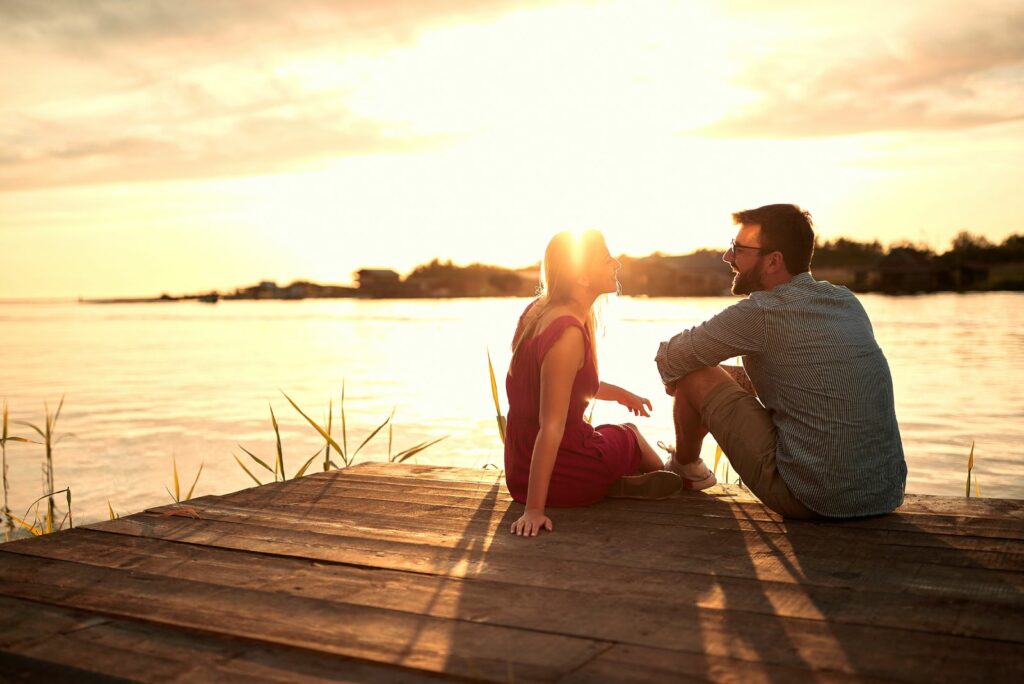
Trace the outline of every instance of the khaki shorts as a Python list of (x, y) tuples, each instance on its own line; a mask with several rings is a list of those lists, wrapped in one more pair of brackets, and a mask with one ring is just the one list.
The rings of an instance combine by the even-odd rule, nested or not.
[(768, 412), (755, 397), (733, 382), (723, 382), (712, 389), (706, 397), (701, 411), (702, 421), (714, 437), (747, 488), (767, 506), (784, 517), (805, 520), (820, 519), (820, 515), (812, 511), (796, 498), (778, 472), (776, 466), (777, 430)]

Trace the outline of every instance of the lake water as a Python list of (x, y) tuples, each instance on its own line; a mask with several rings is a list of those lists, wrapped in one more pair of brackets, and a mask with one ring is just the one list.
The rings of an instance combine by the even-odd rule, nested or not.
[[(55, 450), (56, 487), (72, 486), (76, 522), (106, 518), (108, 500), (119, 514), (167, 502), (175, 458), (186, 489), (201, 463), (205, 466), (195, 494), (227, 493), (253, 484), (232, 458), (244, 446), (271, 463), (275, 448), (268, 407), (272, 403), (281, 424), (286, 470), (291, 475), (323, 442), (282, 397), (282, 389), (315, 419), (324, 419), (330, 397), (337, 409), (343, 378), (350, 450), (395, 409), (393, 451), (447, 434), (447, 439), (416, 457), (417, 462), (479, 467), (502, 461), (488, 377), (486, 351), (491, 349), (502, 393), (511, 331), (526, 299), (399, 301), (328, 300), (110, 305), (0, 302), (0, 398), (9, 401), (11, 420), (42, 424), (44, 400), (53, 408), (64, 393), (67, 399), (56, 431), (66, 436)], [(1024, 498), (1024, 293), (861, 296), (894, 373), (897, 411), (909, 467), (908, 492), (963, 496), (967, 455), (973, 440), (981, 496)], [(650, 440), (672, 440), (671, 401), (663, 393), (652, 361), (658, 342), (726, 307), (733, 298), (620, 298), (609, 301), (605, 311), (606, 332), (600, 346), (601, 377), (652, 399), (655, 411), (638, 423)], [(41, 492), (41, 446), (12, 444), (7, 447), (13, 511), (19, 516)], [(594, 423), (632, 420), (618, 405), (598, 404)], [(359, 459), (386, 459), (387, 430), (365, 447)], [(30, 429), (12, 424), (12, 433), (30, 437)], [(704, 456), (710, 463), (714, 447), (709, 439)]]

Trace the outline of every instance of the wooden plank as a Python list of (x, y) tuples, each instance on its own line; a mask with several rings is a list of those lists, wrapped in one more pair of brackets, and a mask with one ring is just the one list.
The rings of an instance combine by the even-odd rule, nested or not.
[[(915, 563), (895, 557), (882, 564), (859, 556), (827, 556), (812, 558), (787, 558), (785, 554), (764, 554), (755, 557), (741, 553), (709, 560), (685, 549), (673, 549), (671, 540), (661, 542), (662, 549), (652, 553), (627, 555), (594, 553), (576, 552), (580, 545), (555, 534), (534, 539), (507, 538), (491, 539), (487, 544), (451, 541), (442, 548), (426, 544), (421, 540), (391, 540), (372, 533), (362, 534), (358, 530), (311, 522), (289, 523), (276, 518), (268, 523), (256, 523), (244, 516), (245, 525), (208, 519), (198, 528), (188, 519), (148, 516), (140, 516), (101, 524), (95, 529), (141, 536), (150, 536), (286, 555), (297, 555), (353, 564), (385, 567), (422, 572), (470, 576), (494, 569), (532, 564), (549, 569), (560, 579), (564, 574), (577, 575), (576, 563), (585, 562), (605, 575), (622, 577), (623, 581), (643, 581), (643, 577), (667, 568), (680, 572), (850, 588), (867, 584), (880, 591), (909, 592), (937, 598), (956, 597), (1017, 606), (1024, 591), (1024, 576), (1016, 572)], [(605, 548), (609, 542), (607, 538), (594, 542)]]
[[(339, 477), (328, 486), (297, 483), (293, 486), (279, 489), (272, 495), (262, 495), (258, 490), (216, 497), (217, 501), (229, 501), (233, 504), (257, 503), (261, 506), (308, 505), (314, 503), (343, 506), (353, 499), (432, 504), (454, 508), (507, 508), (512, 498), (497, 491), (497, 485), (491, 485), (491, 489), (455, 490), (414, 485), (407, 480), (396, 479), (367, 482), (362, 478)], [(700, 494), (689, 494), (664, 502), (610, 501), (586, 508), (588, 517), (594, 519), (719, 529), (785, 529), (791, 524), (761, 505), (708, 503), (693, 504), (702, 498)], [(815, 528), (823, 528), (822, 534), (831, 534), (834, 528), (882, 530), (919, 534), (935, 534), (1024, 540), (1024, 520), (976, 519), (922, 514), (914, 516), (892, 514), (876, 518), (815, 524)], [(194, 500), (200, 503), (212, 501), (213, 497)], [(559, 514), (562, 510), (554, 509), (552, 513)]]
[(868, 676), (860, 672), (852, 674), (823, 670), (808, 670), (692, 653), (626, 645), (616, 645), (562, 680), (563, 684), (601, 684), (605, 683), (630, 684), (693, 682), (715, 682), (725, 684), (770, 684), (778, 682), (812, 682), (824, 684), (842, 684), (853, 682), (868, 684), (903, 680), (894, 667), (893, 678)]
[[(48, 631), (44, 638), (29, 638), (4, 628), (4, 639), (0, 644), (0, 662), (10, 661), (25, 681), (130, 681), (153, 682), (212, 680), (220, 682), (320, 682), (324, 681), (419, 682), (442, 681), (437, 675), (401, 668), (394, 668), (314, 651), (161, 626), (150, 623), (96, 616), (92, 613), (4, 597), (0, 597), (0, 612), (4, 617)], [(4, 680), (14, 678), (11, 671), (3, 670)]]
[(582, 639), (437, 618), (295, 596), (230, 587), (149, 574), (4, 553), (0, 568), (0, 591), (7, 596), (227, 636), (235, 636), (416, 669), (501, 681), (509, 679), (551, 680), (579, 667), (606, 647), (603, 643)]
[[(925, 513), (939, 515), (969, 516), (973, 518), (1024, 519), (1024, 501), (1016, 499), (945, 497), (930, 495), (907, 494), (899, 512), (903, 514)], [(368, 462), (355, 465), (344, 471), (317, 473), (315, 477), (328, 479), (341, 473), (345, 477), (356, 476), (410, 477), (420, 481), (460, 482), (474, 484), (482, 482), (504, 482), (503, 472), (491, 470), (452, 468), (411, 464), (394, 464), (379, 462)], [(736, 485), (723, 485), (719, 484), (697, 496), (703, 498), (716, 498), (724, 501), (760, 503), (749, 491)]]
[[(614, 552), (628, 556), (656, 553), (667, 557), (695, 555), (710, 559), (736, 555), (781, 554), (807, 558), (840, 556), (889, 561), (895, 559), (911, 562), (952, 565), (961, 567), (1015, 570), (1024, 567), (1024, 543), (1013, 540), (980, 540), (968, 537), (904, 534), (890, 531), (873, 533), (863, 530), (840, 531), (808, 523), (790, 523), (785, 527), (743, 529), (737, 526), (717, 529), (715, 533), (689, 527), (643, 526), (612, 520), (596, 525), (583, 509), (567, 509), (559, 514), (557, 531), (572, 531), (559, 537), (559, 548), (599, 559), (606, 554), (608, 544), (614, 542)], [(243, 509), (197, 500), (187, 507), (207, 519), (342, 532), (346, 534), (372, 534), (376, 537), (433, 544), (450, 545), (466, 535), (493, 535), (493, 544), (504, 545), (516, 542), (503, 532), (518, 515), (512, 511), (482, 509), (473, 513), (469, 520), (447, 521), (452, 513), (447, 507), (425, 508), (414, 503), (391, 502), (383, 514), (348, 510), (343, 506), (305, 505), (292, 511), (252, 507)], [(163, 506), (153, 514), (168, 514), (180, 509)], [(542, 545), (544, 536), (530, 541)]]
[(115, 684), (133, 681), (96, 673), (71, 665), (60, 664), (49, 660), (33, 658), (0, 650), (0, 682), (73, 682), (77, 684)]
[[(908, 681), (927, 682), (944, 673), (958, 673), (964, 676), (974, 671), (983, 658), (986, 662), (1020, 659), (1024, 648), (1019, 644), (888, 629), (830, 624), (824, 629), (819, 621), (687, 608), (685, 602), (643, 601), (622, 590), (602, 598), (548, 590), (457, 582), (407, 573), (390, 583), (375, 579), (371, 571), (359, 584), (366, 586), (366, 600), (398, 603), (407, 609), (453, 611), (474, 616), (477, 630), (493, 629), (507, 621), (521, 625), (521, 630), (502, 630), (506, 633), (526, 632), (555, 641), (580, 630), (601, 631), (617, 638), (651, 642), (665, 647), (790, 667), (831, 670), (852, 675), (883, 676), (899, 658), (937, 652), (948, 654), (943, 659), (921, 667)], [(306, 599), (294, 595), (280, 596), (278, 592), (302, 591), (346, 623), (358, 606), (351, 605), (356, 595), (350, 585), (341, 587), (341, 596), (333, 596), (325, 586), (304, 587), (305, 577), (271, 585), (276, 592), (247, 592), (262, 597), (271, 596), (297, 613), (304, 612)], [(65, 563), (56, 566), (66, 585), (93, 583), (92, 567)], [(136, 570), (119, 572), (131, 581), (144, 580), (147, 586), (169, 581), (158, 574)], [(265, 598), (248, 603), (260, 621), (274, 620), (275, 611), (265, 609)], [(307, 649), (322, 647), (324, 625), (320, 637), (306, 644)], [(413, 583), (411, 590), (402, 596), (396, 592), (406, 583)], [(94, 588), (86, 600), (76, 593), (75, 601), (96, 601)], [(190, 593), (197, 601), (218, 593), (207, 590), (201, 596)], [(0, 567), (0, 578), (9, 579), (5, 561)], [(376, 639), (389, 639), (388, 633), (369, 633)], [(182, 568), (189, 564), (178, 560), (167, 567)], [(860, 654), (856, 662), (849, 662), (850, 652)], [(264, 563), (249, 562), (246, 567), (264, 567)], [(518, 644), (512, 641), (507, 646), (514, 653)], [(156, 613), (165, 612), (166, 597)], [(14, 582), (16, 592), (28, 591)], [(119, 581), (111, 576), (102, 584)], [(463, 634), (474, 632), (468, 625)], [(383, 588), (371, 586), (382, 581)], [(327, 575), (327, 568), (316, 568)]]
[[(513, 502), (501, 483), (465, 483), (437, 481), (418, 482), (408, 478), (368, 476), (342, 471), (324, 474), (317, 478), (280, 485), (270, 492), (255, 488), (226, 496), (239, 501), (293, 499), (298, 495), (327, 501), (336, 497), (371, 496), (385, 500), (405, 500), (409, 495), (420, 501), (449, 502), (453, 505), (469, 505), (487, 499), (494, 505)], [(616, 516), (622, 517), (625, 510), (631, 519), (638, 513), (645, 513), (644, 518), (656, 523), (711, 527), (722, 517), (730, 521), (741, 520), (745, 525), (760, 522), (782, 523), (782, 518), (755, 500), (736, 502), (730, 497), (715, 497), (702, 492), (685, 492), (669, 501), (651, 502), (628, 500), (614, 501)], [(871, 518), (827, 522), (828, 527), (845, 527), (1019, 539), (1024, 540), (1024, 518), (1009, 518), (971, 517), (963, 515), (921, 513), (909, 514), (900, 512)], [(600, 510), (602, 506), (593, 506), (587, 510)], [(1018, 502), (1023, 509), (1024, 502)]]
[[(874, 591), (868, 586), (856, 591), (716, 577), (695, 577), (676, 572), (632, 586), (629, 597), (621, 596), (621, 585), (596, 572), (587, 573), (585, 582), (573, 588), (555, 587), (545, 580), (544, 566), (510, 572), (475, 576), (472, 582), (391, 570), (315, 565), (304, 559), (261, 557), (258, 572), (252, 572), (252, 554), (143, 538), (119, 539), (91, 530), (76, 530), (55, 541), (44, 539), (15, 547), (23, 554), (113, 568), (123, 568), (210, 583), (293, 594), (477, 622), (485, 615), (487, 623), (543, 631), (563, 621), (557, 632), (597, 640), (674, 647), (678, 638), (667, 631), (680, 614), (696, 609), (728, 611), (874, 627), (933, 632), (1024, 643), (1024, 623), (1019, 618), (1024, 598), (1011, 607), (947, 598), (941, 602), (907, 593), (899, 595)], [(636, 636), (653, 631), (659, 619), (665, 628), (666, 644)]]

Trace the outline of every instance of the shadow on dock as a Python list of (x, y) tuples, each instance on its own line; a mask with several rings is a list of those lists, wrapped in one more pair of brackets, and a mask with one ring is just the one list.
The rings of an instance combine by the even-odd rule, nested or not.
[(552, 510), (555, 532), (534, 538), (515, 538), (508, 530), (522, 509), (510, 500), (499, 473), (424, 466), (365, 465), (160, 508), (64, 533), (0, 545), (0, 662), (18, 675), (74, 678), (79, 672), (142, 681), (224, 680), (409, 682), (446, 680), (600, 682), (709, 681), (1022, 681), (1024, 673), (1024, 502), (910, 496), (900, 512), (876, 518), (836, 523), (785, 522), (736, 487), (718, 487), (660, 502), (613, 500), (583, 509)]

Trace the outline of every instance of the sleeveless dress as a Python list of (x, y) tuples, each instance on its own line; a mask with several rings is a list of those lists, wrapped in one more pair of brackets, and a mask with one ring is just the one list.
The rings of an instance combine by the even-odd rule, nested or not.
[(585, 327), (575, 317), (567, 315), (555, 319), (542, 332), (523, 342), (506, 379), (506, 388), (509, 405), (504, 456), (506, 484), (515, 501), (526, 503), (533, 448), (539, 431), (540, 369), (545, 355), (569, 327), (581, 328), (584, 339), (585, 363), (576, 375), (571, 392), (564, 432), (552, 472), (546, 505), (553, 507), (570, 507), (590, 505), (603, 499), (611, 485), (622, 476), (637, 473), (641, 457), (636, 435), (629, 429), (620, 425), (601, 425), (594, 428), (583, 419), (590, 398), (596, 394), (599, 384), (597, 369), (591, 353), (591, 341)]

